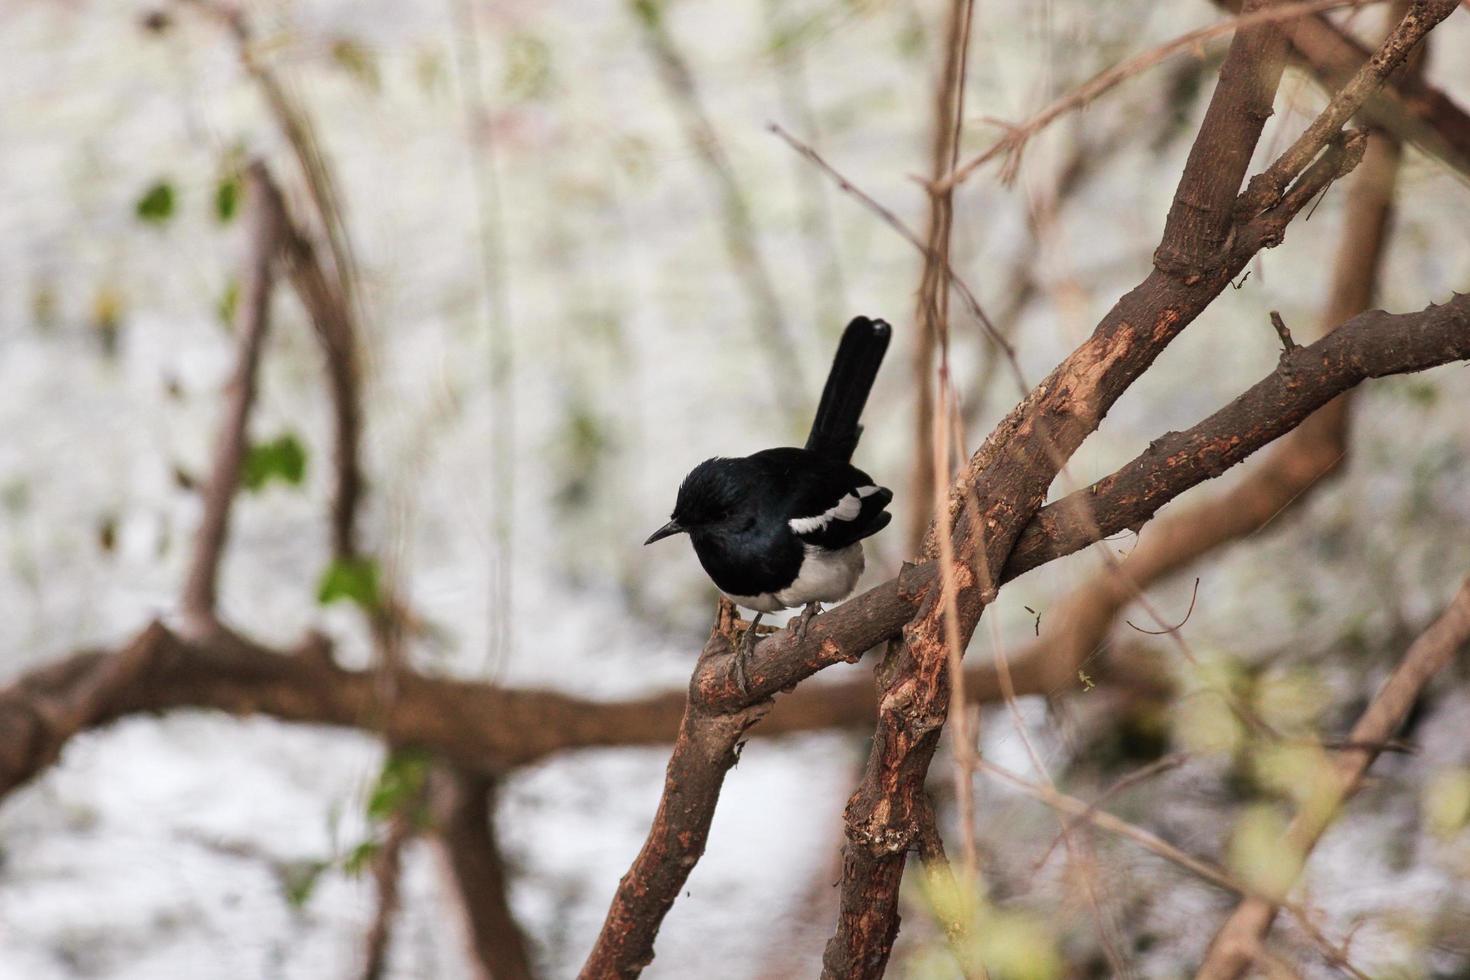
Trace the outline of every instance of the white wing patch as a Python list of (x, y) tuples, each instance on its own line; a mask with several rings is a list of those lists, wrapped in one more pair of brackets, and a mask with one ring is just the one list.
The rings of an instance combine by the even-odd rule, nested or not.
[(860, 488), (854, 493), (847, 493), (832, 507), (817, 516), (801, 518), (793, 518), (788, 521), (789, 528), (798, 535), (819, 531), (827, 527), (834, 519), (848, 521), (855, 519), (861, 513), (862, 505), (860, 497), (868, 496), (877, 491), (877, 487)]

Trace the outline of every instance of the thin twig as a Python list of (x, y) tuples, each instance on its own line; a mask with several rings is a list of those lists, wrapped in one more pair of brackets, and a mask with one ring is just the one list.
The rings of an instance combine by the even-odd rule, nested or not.
[[(1222, 867), (1187, 853), (1149, 831), (1121, 819), (1107, 811), (1097, 809), (1083, 801), (1027, 780), (1015, 773), (983, 758), (978, 766), (981, 770), (1011, 785), (1024, 794), (1056, 810), (1086, 821), (1099, 828), (1119, 836), (1221, 888), (1242, 896), (1251, 896), (1257, 894), (1249, 885), (1239, 880)], [(1282, 907), (1288, 910), (1329, 961), (1347, 970), (1360, 980), (1368, 980), (1365, 974), (1351, 965), (1339, 947), (1329, 941), (1312, 922), (1306, 910), (1297, 904), (1283, 902)]]
[(262, 163), (255, 161), (246, 168), (244, 187), (247, 222), (245, 257), (234, 321), (234, 333), (237, 340), (236, 364), (229, 386), (224, 416), (215, 443), (212, 469), (202, 495), (204, 508), (189, 569), (186, 575), (179, 607), (191, 629), (206, 630), (215, 626), (218, 573), (228, 533), (231, 506), (239, 486), (249, 443), (248, 428), (256, 391), (256, 380), (269, 323), (271, 295), (285, 218), (281, 199)]
[(1013, 177), (1027, 142), (1063, 115), (1084, 107), (1120, 83), (1150, 69), (1178, 54), (1198, 52), (1203, 44), (1215, 38), (1267, 23), (1277, 23), (1336, 8), (1358, 6), (1384, 0), (1304, 0), (1300, 2), (1279, 5), (1248, 13), (1183, 34), (1171, 41), (1142, 53), (1102, 72), (1087, 82), (1058, 98), (1042, 110), (1021, 123), (1005, 125), (1006, 132), (996, 143), (956, 168), (951, 173), (935, 182), (936, 189), (949, 189), (969, 178), (978, 168), (1001, 154), (1007, 157), (1002, 179), (1007, 182)]
[[(1402, 724), (1422, 691), (1470, 641), (1470, 580), (1465, 581), (1437, 621), (1415, 640), (1401, 661), (1353, 727), (1349, 740), (1363, 747), (1339, 751), (1324, 778), (1325, 783), (1297, 813), (1286, 831), (1285, 842), (1301, 867), (1346, 800), (1357, 791), (1379, 751), (1375, 746), (1389, 740)], [(1277, 906), (1288, 907), (1279, 896), (1252, 894), (1241, 903), (1217, 933), (1197, 976), (1198, 980), (1234, 980), (1247, 965), (1249, 952), (1261, 944), (1274, 918)]]

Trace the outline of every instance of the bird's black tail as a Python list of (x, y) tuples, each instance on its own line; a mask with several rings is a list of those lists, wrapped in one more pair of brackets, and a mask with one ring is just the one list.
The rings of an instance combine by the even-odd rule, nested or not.
[(891, 338), (891, 327), (884, 320), (856, 317), (846, 327), (834, 358), (805, 448), (828, 458), (850, 461), (862, 431), (859, 420)]

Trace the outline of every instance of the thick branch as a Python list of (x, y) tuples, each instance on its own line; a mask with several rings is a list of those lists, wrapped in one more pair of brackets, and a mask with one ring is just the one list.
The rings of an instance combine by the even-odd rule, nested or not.
[(230, 513), (248, 446), (248, 425), (256, 390), (256, 378), (269, 322), (270, 300), (285, 214), (280, 197), (263, 164), (257, 161), (246, 169), (245, 198), (250, 219), (246, 235), (247, 249), (233, 325), (238, 347), (236, 363), (215, 448), (211, 472), (202, 495), (203, 511), (194, 551), (181, 596), (181, 612), (191, 625), (206, 629), (214, 622), (219, 568), (228, 531)]
[[(1423, 688), (1470, 642), (1470, 580), (1466, 581), (1438, 620), (1416, 640), (1350, 732), (1347, 743), (1355, 747), (1340, 751), (1324, 778), (1329, 784), (1296, 814), (1285, 835), (1291, 851), (1302, 864), (1345, 802), (1358, 790), (1369, 767), (1402, 724)], [(1206, 980), (1234, 980), (1250, 965), (1275, 916), (1279, 904), (1257, 895), (1244, 898), (1218, 933), (1197, 976)]]
[(480, 980), (530, 980), (533, 976), (529, 945), (509, 906), (508, 877), (495, 830), (495, 783), (490, 777), (460, 769), (437, 767), (432, 775), (430, 791), (434, 828), (441, 856), (459, 895), (465, 915), (471, 954)]
[[(1464, 174), (1470, 175), (1470, 115), (1441, 91), (1426, 83), (1418, 73), (1406, 75), (1394, 74), (1361, 106), (1362, 119), (1387, 131), (1404, 143), (1410, 143)], [(1342, 88), (1367, 62), (1373, 53), (1322, 14), (1296, 20), (1291, 31), (1291, 58), (1304, 66), (1318, 82), (1332, 91)], [(1240, 0), (1216, 0), (1232, 11), (1240, 10)]]
[(663, 919), (704, 850), (725, 773), (738, 761), (738, 745), (743, 735), (770, 708), (767, 700), (730, 712), (710, 711), (697, 683), (712, 657), (730, 661), (724, 641), (736, 616), (734, 606), (722, 600), (720, 617), (695, 672), (686, 708), (668, 767), (663, 796), (642, 850), (620, 882), (602, 930), (579, 975), (583, 980), (638, 976), (653, 957), (653, 943)]
[[(322, 641), (310, 642), (294, 653), (275, 651), (223, 630), (185, 639), (155, 623), (118, 652), (81, 653), (31, 672), (0, 691), (0, 796), (53, 763), (71, 735), (135, 713), (206, 707), (235, 714), (265, 713), (289, 721), (346, 726), (382, 733), (396, 744), (422, 746), (471, 769), (493, 772), (532, 762), (557, 752), (586, 747), (666, 744), (679, 725), (685, 696), (673, 693), (618, 703), (593, 702), (550, 691), (514, 690), (403, 671), (391, 675), (395, 698), (384, 706), (378, 672), (346, 670), (333, 663)], [(932, 564), (906, 567), (904, 572), (813, 621), (802, 643), (783, 630), (759, 643), (751, 655), (749, 702), (738, 691), (729, 659), (730, 622), (712, 635), (691, 681), (691, 695), (711, 713), (735, 713), (839, 661), (853, 660), (892, 636), (913, 616), (935, 576)], [(1293, 356), (1295, 382), (1280, 369), (1251, 390), (1300, 416), (1361, 378), (1470, 358), (1470, 296), (1456, 296), (1450, 303), (1414, 314), (1367, 313)], [(1267, 441), (1274, 426), (1255, 425), (1240, 439), (1219, 426), (1231, 406), (1175, 439), (1208, 454), (1201, 458), (1150, 451), (1126, 467), (1130, 479), (1109, 478), (1091, 495), (1102, 534), (1141, 520), (1171, 498)], [(807, 687), (780, 699), (756, 734), (769, 735), (864, 723), (874, 710), (866, 681)], [(1047, 519), (1028, 537), (1022, 571), (1070, 552), (1087, 543), (1071, 521)], [(1013, 667), (1019, 694), (1046, 692), (1055, 681), (1042, 659)], [(987, 669), (967, 671), (966, 692), (980, 700), (997, 697), (995, 678)], [(1147, 504), (1140, 516), (1129, 516), (1141, 493)], [(1055, 503), (1042, 514), (1065, 515)], [(1223, 443), (1231, 447), (1227, 456), (1212, 451)]]
[[(1014, 660), (1017, 668), (1031, 668), (1033, 659), (1042, 661), (1054, 687), (1073, 678), (1085, 659), (1103, 643), (1119, 612), (1146, 587), (1227, 543), (1244, 538), (1298, 507), (1340, 467), (1347, 454), (1349, 391), (1325, 404), (1277, 444), (1267, 458), (1227, 490), (1151, 523), (1118, 567), (1110, 563), (1047, 610), (1037, 649), (1027, 650)], [(1391, 198), (1400, 150), (1392, 140), (1375, 132), (1361, 166), (1351, 179), (1331, 292), (1321, 319), (1323, 330), (1329, 330), (1370, 307), (1386, 242)], [(1094, 511), (1074, 516), (1087, 536), (1098, 533)], [(1022, 545), (1039, 525), (1034, 521), (1022, 539)]]
[[(1234, 36), (1220, 72), (1220, 80), (1192, 148), (1168, 214), (1155, 262), (1161, 268), (1179, 268), (1191, 273), (1200, 262), (1213, 263), (1222, 250), (1232, 226), (1233, 206), (1263, 126), (1272, 113), (1274, 98), (1285, 63), (1286, 39), (1280, 24), (1264, 23), (1239, 30)], [(1245, 0), (1244, 13), (1251, 14), (1271, 5), (1272, 0)]]
[(1289, 183), (1302, 173), (1323, 148), (1404, 60), (1412, 49), (1435, 27), (1459, 6), (1459, 0), (1415, 0), (1403, 18), (1368, 61), (1338, 89), (1327, 106), (1287, 150), (1266, 170), (1252, 178), (1237, 207), (1240, 213), (1248, 217), (1272, 207), (1278, 202)]
[(1232, 212), (1216, 213), (1213, 201), (1227, 196), (1204, 176), (1212, 172), (1233, 198), (1264, 121), (1259, 110), (1270, 105), (1285, 53), (1276, 26), (1264, 26), (1236, 38), (1222, 68), (1221, 77), (1179, 186), (1154, 273), (1119, 300), (1091, 335), (990, 434), (952, 493), (948, 515), (939, 515), (935, 528), (953, 528), (955, 592), (943, 598), (932, 589), (879, 673), (880, 713), (866, 773), (844, 812), (850, 845), (845, 849), (842, 903), (837, 929), (824, 954), (823, 978), (882, 976), (897, 929), (898, 886), (920, 822), (923, 784), (947, 714), (951, 692), (947, 664), (951, 633), (958, 633), (957, 649), (965, 649), (984, 609), (994, 597), (1005, 561), (1023, 528), (1042, 505), (1048, 485), (1117, 398), (1142, 375), (1173, 338), (1204, 309), (1256, 247), (1273, 244), (1303, 201), (1283, 200), (1275, 238), (1238, 235), (1239, 244), (1226, 250)]
[(1461, 294), (1442, 305), (1407, 315), (1370, 311), (1354, 318), (1315, 343), (1284, 354), (1278, 369), (1221, 410), (1187, 431), (1168, 433), (1115, 473), (1042, 509), (1020, 539), (1005, 566), (1006, 580), (1123, 529), (1141, 527), (1160, 507), (1190, 487), (1218, 475), (1307, 418), (1315, 410), (1367, 378), (1416, 371), (1470, 357), (1470, 294)]

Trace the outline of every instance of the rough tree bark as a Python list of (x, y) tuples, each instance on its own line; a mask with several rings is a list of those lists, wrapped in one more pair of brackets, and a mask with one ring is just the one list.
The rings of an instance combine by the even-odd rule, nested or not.
[(950, 694), (944, 616), (957, 615), (962, 650), (996, 590), (1007, 557), (1059, 469), (1119, 396), (1260, 248), (1280, 242), (1286, 224), (1314, 195), (1355, 165), (1363, 150), (1362, 133), (1341, 141), (1338, 130), (1413, 46), (1458, 4), (1417, 2), (1362, 71), (1346, 84), (1300, 137), (1236, 197), (1280, 78), (1286, 47), (1280, 27), (1265, 23), (1236, 34), (1171, 208), (1151, 277), (1121, 300), (1093, 335), (1020, 405), (983, 445), (951, 503), (959, 589), (952, 613), (933, 591), (879, 673), (880, 714), (868, 770), (848, 805), (842, 911), (824, 958), (824, 977), (878, 977), (883, 973), (898, 928), (898, 888), (923, 806), (923, 782), (946, 717)]

